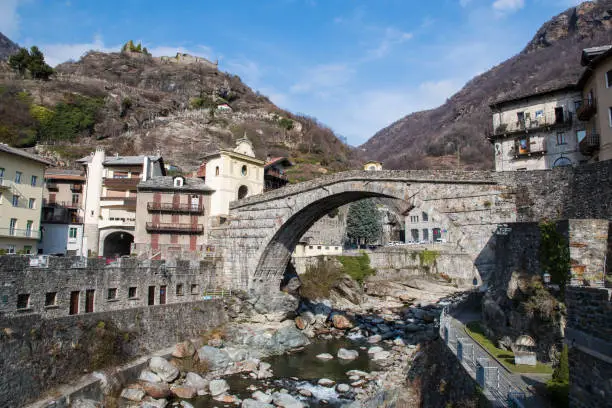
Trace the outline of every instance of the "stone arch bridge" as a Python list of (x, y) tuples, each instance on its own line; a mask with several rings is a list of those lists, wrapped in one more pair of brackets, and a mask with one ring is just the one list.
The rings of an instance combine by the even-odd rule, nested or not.
[(495, 263), (487, 254), (492, 254), (496, 232), (500, 224), (561, 217), (566, 212), (567, 202), (553, 194), (569, 193), (572, 178), (577, 170), (567, 168), (545, 171), (525, 172), (451, 171), (348, 171), (322, 177), (230, 203), (230, 215), (226, 223), (212, 230), (211, 242), (223, 257), (224, 286), (247, 290), (259, 290), (278, 286), (297, 243), (304, 233), (320, 218), (335, 208), (363, 198), (382, 197), (403, 200), (410, 205), (436, 212), (448, 218), (449, 232), (454, 245), (472, 257), (476, 264), (473, 273), (478, 280), (485, 279)]

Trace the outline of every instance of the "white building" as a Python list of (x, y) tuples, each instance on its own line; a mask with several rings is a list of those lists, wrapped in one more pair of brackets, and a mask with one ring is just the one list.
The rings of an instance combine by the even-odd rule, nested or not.
[(83, 165), (86, 175), (84, 217), (84, 235), (83, 246), (87, 251), (88, 257), (97, 254), (109, 257), (130, 254), (133, 241), (136, 222), (136, 209), (137, 187), (139, 183), (152, 177), (165, 175), (165, 169), (162, 156), (122, 156), (116, 155), (107, 157), (103, 149), (97, 149), (93, 154), (77, 161)]
[(416, 207), (405, 213), (405, 236), (406, 242), (417, 243), (423, 242), (426, 243), (450, 242), (449, 226), (442, 216), (431, 210), (427, 210)]
[(502, 100), (490, 105), (493, 112), (493, 132), (489, 139), (494, 145), (495, 171), (537, 170), (548, 169), (559, 166), (576, 165), (587, 160), (579, 151), (579, 142), (586, 132), (585, 124), (576, 119), (576, 109), (580, 106), (581, 94), (573, 84), (560, 88), (511, 99)]
[(211, 216), (225, 217), (229, 212), (229, 202), (262, 193), (264, 189), (264, 161), (256, 158), (252, 144), (246, 137), (238, 140), (236, 146), (233, 150), (221, 149), (204, 157), (205, 172), (198, 171), (198, 177), (205, 177), (206, 185), (214, 190), (211, 201)]

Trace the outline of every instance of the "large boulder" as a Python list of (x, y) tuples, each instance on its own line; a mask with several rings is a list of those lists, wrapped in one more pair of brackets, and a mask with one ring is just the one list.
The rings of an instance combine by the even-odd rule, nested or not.
[(224, 369), (230, 364), (231, 360), (228, 354), (225, 350), (210, 346), (202, 346), (198, 351), (198, 356), (201, 361), (206, 361), (210, 370), (215, 370)]
[(261, 391), (256, 391), (252, 394), (252, 398), (260, 402), (267, 403), (267, 404), (272, 402), (272, 396)]
[(192, 372), (188, 372), (186, 375), (185, 380), (185, 385), (192, 387), (198, 391), (205, 389), (207, 388), (208, 382), (198, 374)]
[(145, 393), (150, 396), (156, 399), (166, 398), (171, 395), (170, 389), (167, 383), (159, 383), (141, 382), (141, 386)]
[(263, 402), (252, 399), (246, 399), (242, 401), (242, 403), (241, 408), (274, 408), (274, 406), (268, 403)]
[(283, 352), (290, 349), (301, 347), (308, 345), (310, 342), (307, 337), (294, 325), (293, 321), (288, 321), (288, 324), (283, 325), (277, 330), (274, 336), (275, 340), (281, 350), (277, 351)]
[(337, 356), (339, 359), (348, 360), (353, 360), (355, 359), (359, 356), (359, 352), (355, 350), (350, 350), (342, 348), (341, 347), (338, 351)]
[(130, 401), (139, 402), (145, 397), (145, 394), (143, 390), (132, 388), (126, 388), (124, 389), (123, 389), (120, 396), (125, 399), (126, 399)]
[(296, 297), (290, 294), (278, 291), (274, 293), (264, 293), (260, 294), (253, 306), (256, 312), (261, 314), (282, 313), (288, 316), (294, 314), (299, 305), (299, 298)]
[(276, 406), (284, 408), (303, 408), (304, 404), (294, 397), (289, 394), (285, 393), (277, 393), (279, 392), (273, 394), (273, 401)]
[(156, 374), (165, 382), (171, 382), (175, 380), (179, 376), (179, 372), (178, 368), (173, 365), (163, 358), (159, 357), (152, 357), (149, 363), (149, 369)]
[(161, 378), (156, 374), (149, 370), (143, 370), (140, 374), (138, 380), (146, 382), (154, 383), (158, 383), (162, 382)]
[(140, 404), (139, 408), (165, 408), (168, 404), (167, 400), (165, 399), (155, 399), (151, 397), (145, 397), (141, 403)]
[(172, 356), (178, 358), (184, 358), (191, 357), (195, 354), (196, 350), (195, 346), (189, 341), (186, 341), (176, 344), (174, 349), (172, 353)]
[(210, 392), (213, 397), (221, 395), (227, 392), (230, 388), (227, 382), (223, 379), (217, 379), (215, 380), (211, 380), (209, 384), (209, 386)]
[(353, 328), (353, 324), (346, 316), (339, 314), (334, 314), (332, 317), (332, 322), (335, 328), (344, 330), (345, 329), (349, 329)]
[(194, 398), (197, 394), (197, 390), (195, 388), (188, 386), (173, 386), (171, 389), (172, 393), (177, 397), (183, 399), (190, 399)]

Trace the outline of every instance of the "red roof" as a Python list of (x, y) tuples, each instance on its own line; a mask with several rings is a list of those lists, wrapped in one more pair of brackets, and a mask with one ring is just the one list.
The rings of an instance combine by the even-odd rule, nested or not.
[(272, 158), (265, 163), (265, 167), (268, 167), (274, 164), (276, 164), (282, 162), (286, 162), (287, 166), (293, 166), (293, 165), (287, 157), (274, 157), (276, 158)]

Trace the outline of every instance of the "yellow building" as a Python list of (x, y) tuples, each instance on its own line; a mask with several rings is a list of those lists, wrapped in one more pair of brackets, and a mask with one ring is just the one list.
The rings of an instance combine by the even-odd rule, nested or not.
[(40, 237), (40, 230), (41, 208), (43, 196), (44, 174), (45, 167), (52, 163), (35, 155), (8, 146), (0, 143), (0, 252), (13, 253), (35, 253), (37, 244)]
[(368, 161), (363, 165), (363, 169), (367, 171), (379, 171), (383, 169), (383, 164), (382, 162), (374, 161)]

